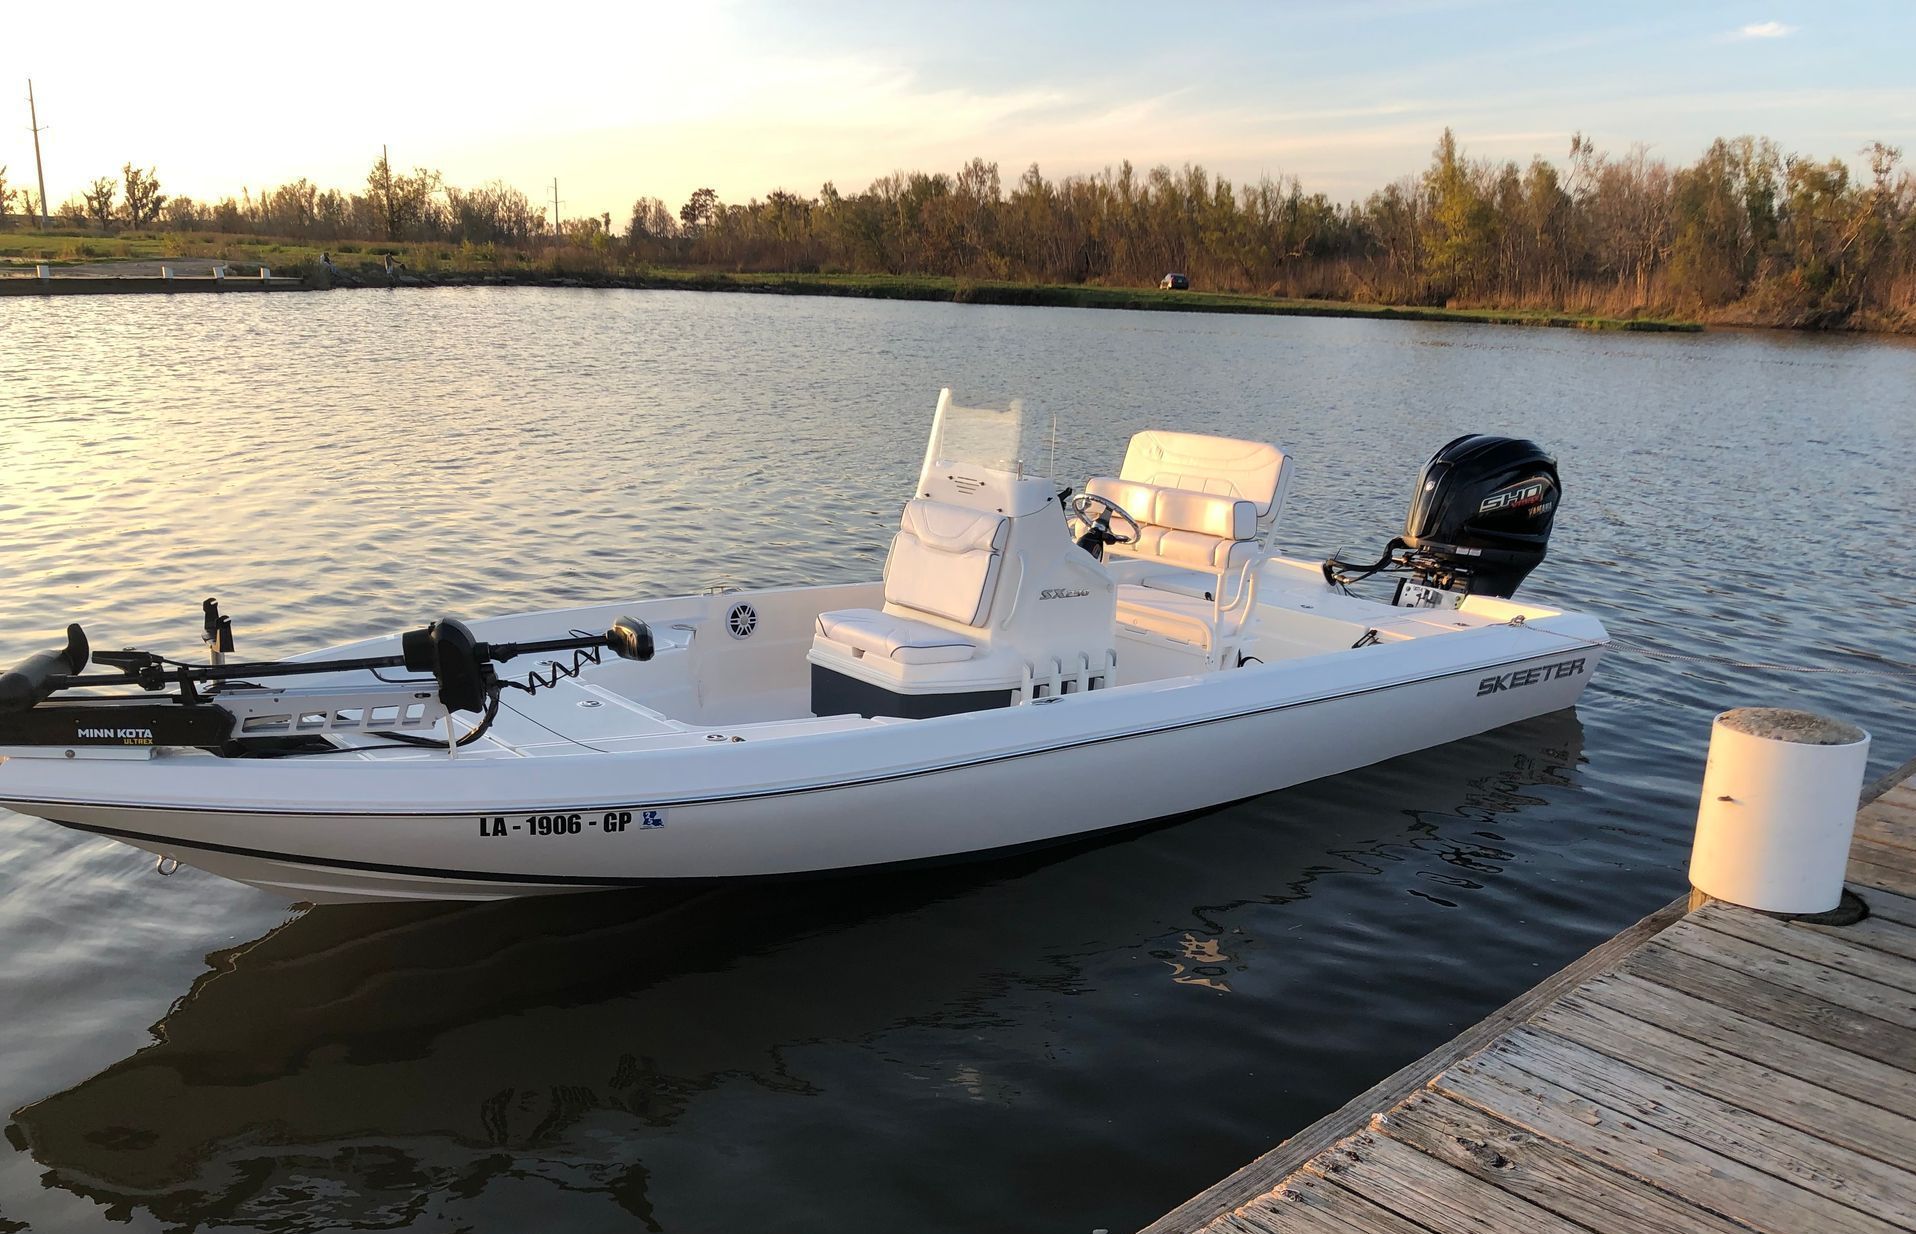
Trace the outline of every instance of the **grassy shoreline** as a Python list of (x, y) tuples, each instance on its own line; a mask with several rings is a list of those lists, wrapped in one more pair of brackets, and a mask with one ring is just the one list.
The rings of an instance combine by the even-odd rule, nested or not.
[(1343, 317), (1561, 327), (1601, 330), (1701, 331), (1700, 323), (1658, 319), (1621, 319), (1543, 311), (1375, 305), (1325, 300), (1289, 299), (1238, 293), (1181, 292), (1085, 285), (1032, 284), (971, 280), (932, 276), (722, 273), (657, 269), (646, 274), (599, 279), (577, 276), (569, 280), (591, 285), (803, 295), (823, 295), (978, 304), (1292, 316)]
[[(84, 266), (96, 278), (112, 263), (219, 259), (240, 270), (261, 265), (320, 287), (527, 285), (815, 295), (975, 304), (1430, 321), (1636, 331), (1700, 331), (1702, 323), (1662, 317), (1610, 317), (1549, 310), (1386, 305), (1315, 299), (1291, 299), (1242, 293), (976, 280), (942, 276), (727, 272), (671, 267), (620, 268), (609, 254), (593, 250), (558, 249), (539, 252), (437, 244), (344, 242), (329, 248), (262, 237), (205, 234), (0, 232), (0, 271), (17, 271), (43, 261), (55, 269)], [(405, 267), (393, 280), (383, 272), (383, 254), (390, 250)], [(320, 253), (329, 252), (341, 277), (334, 279), (320, 271)]]

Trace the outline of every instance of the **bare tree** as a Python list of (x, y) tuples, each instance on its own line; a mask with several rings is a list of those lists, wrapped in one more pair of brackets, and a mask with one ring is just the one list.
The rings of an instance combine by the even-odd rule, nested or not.
[(116, 180), (109, 176), (95, 179), (90, 188), (83, 193), (85, 214), (98, 222), (102, 231), (108, 230), (113, 216), (113, 205), (118, 189)]
[[(1445, 133), (1426, 168), (1359, 200), (1338, 202), (1283, 175), (1237, 185), (1196, 165), (1140, 169), (1128, 164), (1048, 181), (1034, 165), (1008, 186), (992, 162), (974, 158), (954, 173), (900, 170), (849, 192), (827, 183), (814, 196), (781, 188), (734, 206), (702, 187), (678, 211), (649, 196), (634, 202), (622, 243), (610, 243), (613, 219), (605, 214), (567, 222), (568, 259), (596, 271), (630, 273), (647, 264), (696, 264), (737, 270), (866, 273), (1098, 284), (1146, 285), (1177, 269), (1203, 289), (1404, 304), (1456, 296), (1482, 305), (1628, 314), (1698, 312), (1718, 321), (1916, 327), (1916, 179), (1891, 145), (1869, 145), (1845, 164), (1789, 156), (1765, 139), (1722, 140), (1689, 165), (1655, 158), (1642, 148), (1611, 156), (1579, 134), (1565, 159), (1502, 164), (1466, 158), (1459, 137)], [(62, 221), (336, 241), (394, 239), (463, 244), (471, 262), (525, 262), (550, 233), (546, 212), (504, 182), (461, 190), (428, 168), (397, 174), (382, 156), (361, 186), (335, 191), (301, 179), (267, 191), (199, 203), (161, 196), (155, 170), (125, 165), (121, 184), (102, 179), (60, 208)], [(9, 186), (0, 166), (0, 215), (34, 196)]]
[(166, 199), (160, 192), (155, 169), (149, 168), (143, 171), (129, 162), (123, 166), (124, 192), (124, 211), (131, 227), (137, 230), (152, 223), (157, 219)]

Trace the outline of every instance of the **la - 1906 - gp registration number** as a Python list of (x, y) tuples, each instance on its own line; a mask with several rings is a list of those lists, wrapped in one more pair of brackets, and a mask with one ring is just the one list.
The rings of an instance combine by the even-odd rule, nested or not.
[(521, 816), (483, 816), (478, 819), (479, 835), (487, 837), (500, 837), (516, 834), (540, 836), (560, 836), (592, 833), (615, 834), (631, 830), (657, 829), (665, 826), (664, 811), (652, 809), (544, 813)]

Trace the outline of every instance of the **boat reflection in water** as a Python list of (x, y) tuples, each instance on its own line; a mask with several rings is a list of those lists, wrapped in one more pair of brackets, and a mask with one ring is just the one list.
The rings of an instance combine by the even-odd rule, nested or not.
[[(1568, 711), (1123, 838), (1003, 863), (900, 878), (749, 886), (686, 894), (611, 893), (462, 906), (345, 906), (316, 909), (247, 944), (221, 952), (153, 1030), (158, 1041), (74, 1087), (19, 1109), (6, 1135), (48, 1169), (44, 1179), (124, 1217), (134, 1208), (179, 1225), (441, 1229), (516, 1220), (576, 1228), (660, 1228), (668, 1192), (674, 1220), (711, 1228), (725, 1212), (776, 1214), (784, 1229), (841, 1226), (849, 1208), (827, 1211), (825, 1182), (790, 1177), (799, 1139), (831, 1170), (873, 1180), (852, 1205), (872, 1225), (959, 1189), (954, 1179), (1007, 1180), (995, 1203), (1010, 1208), (1017, 1180), (995, 1154), (1041, 1155), (1050, 1166), (1082, 1152), (1061, 1204), (1134, 1164), (1113, 1158), (1170, 1099), (1131, 1082), (1185, 1032), (1165, 979), (1253, 999), (1264, 1045), (1245, 1059), (1252, 1073), (1325, 1072), (1306, 1102), (1331, 1097), (1378, 1060), (1325, 1059), (1351, 1047), (1350, 1018), (1388, 1017), (1376, 973), (1351, 973), (1351, 930), (1378, 928), (1365, 897), (1460, 899), (1489, 884), (1523, 899), (1521, 847), (1576, 844), (1555, 821), (1526, 830), (1521, 816), (1573, 782), (1583, 731)], [(899, 1072), (934, 1071), (981, 1039), (998, 1069), (948, 1065), (926, 1091), (985, 1099), (986, 1116), (936, 1117), (896, 1093)], [(1372, 958), (1422, 947), (1400, 929)]]

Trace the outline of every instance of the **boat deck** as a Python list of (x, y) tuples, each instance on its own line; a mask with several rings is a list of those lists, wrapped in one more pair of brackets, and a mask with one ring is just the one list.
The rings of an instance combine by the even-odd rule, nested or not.
[(1871, 910), (1867, 920), (1843, 928), (1792, 922), (1715, 902), (1685, 914), (1683, 901), (1662, 909), (1428, 1057), (1419, 1060), (1148, 1227), (1147, 1234), (1345, 1231), (1354, 1234), (1449, 1234), (1465, 1232), (1871, 1234), (1916, 1230), (1916, 769), (1913, 762), (1858, 814), (1848, 878)]

